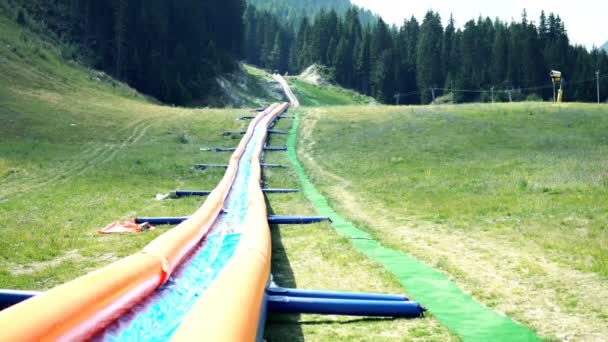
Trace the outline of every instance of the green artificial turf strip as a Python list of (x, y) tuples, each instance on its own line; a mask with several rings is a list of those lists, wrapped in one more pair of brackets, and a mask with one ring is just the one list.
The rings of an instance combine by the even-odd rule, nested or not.
[(305, 195), (313, 204), (319, 214), (331, 217), (333, 221), (333, 227), (342, 235), (350, 239), (355, 249), (361, 252), (371, 259), (379, 263), (396, 276), (403, 287), (411, 294), (413, 298), (429, 308), (433, 315), (450, 330), (466, 341), (535, 341), (540, 340), (531, 330), (484, 306), (474, 300), (459, 288), (443, 274), (417, 260), (407, 253), (384, 247), (367, 233), (343, 218), (332, 209), (327, 201), (316, 189), (307, 178), (303, 167), (298, 160), (296, 151), (297, 135), (300, 117), (296, 117), (288, 139), (288, 157), (299, 177)]

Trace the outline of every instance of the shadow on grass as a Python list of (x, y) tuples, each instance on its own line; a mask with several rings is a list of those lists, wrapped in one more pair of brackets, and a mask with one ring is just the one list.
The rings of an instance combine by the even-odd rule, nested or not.
[[(271, 271), (275, 281), (279, 286), (291, 288), (296, 288), (296, 283), (294, 274), (290, 264), (289, 259), (282, 243), (280, 227), (277, 225), (271, 225), (272, 248)], [(298, 323), (301, 315), (297, 314), (291, 314), (287, 315), (281, 314), (269, 314), (266, 326), (267, 327), (265, 337), (267, 341), (305, 341), (301, 327)], [(269, 215), (274, 215), (275, 213), (270, 202), (266, 196), (267, 211)]]
[(281, 325), (311, 325), (340, 324), (340, 325), (357, 324), (367, 322), (374, 322), (395, 321), (400, 318), (380, 317), (363, 317), (341, 320), (335, 320), (329, 319), (308, 321), (304, 321), (300, 320), (296, 321), (292, 320), (285, 320), (279, 319), (282, 317), (277, 317), (277, 319), (267, 323), (274, 326), (274, 324)]

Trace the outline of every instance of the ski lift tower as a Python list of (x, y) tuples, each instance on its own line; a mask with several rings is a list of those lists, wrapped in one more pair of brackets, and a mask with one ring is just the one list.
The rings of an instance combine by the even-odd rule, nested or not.
[[(562, 73), (559, 71), (553, 70), (549, 73), (552, 81), (553, 87), (553, 100), (554, 104), (556, 102), (561, 103), (563, 98), (562, 81)], [(560, 84), (559, 93), (556, 98), (556, 85)]]

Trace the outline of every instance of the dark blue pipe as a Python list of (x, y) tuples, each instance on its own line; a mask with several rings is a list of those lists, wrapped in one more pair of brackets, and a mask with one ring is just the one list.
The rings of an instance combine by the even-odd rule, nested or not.
[(264, 151), (286, 151), (289, 149), (286, 147), (266, 147), (265, 146)]
[(365, 300), (353, 300), (318, 298), (311, 298), (280, 296), (268, 296), (268, 308), (270, 312), (279, 313), (321, 314), (332, 315), (366, 316), (375, 317), (389, 317), (412, 318), (422, 317), (425, 310), (419, 303), (408, 301), (387, 301)]
[[(228, 165), (222, 164), (197, 164), (193, 167), (198, 170), (205, 170), (209, 168), (228, 168)], [(263, 163), (262, 162), (261, 167), (270, 168), (285, 168), (285, 166), (284, 165), (276, 164), (267, 164)]]
[[(318, 223), (326, 221), (332, 222), (329, 217), (313, 217), (301, 216), (303, 217), (295, 216), (268, 216), (268, 223), (272, 225), (283, 224), (309, 224)], [(135, 219), (135, 223), (138, 224), (148, 223), (152, 225), (176, 225), (181, 223), (188, 219), (188, 217), (142, 217)]]
[(175, 191), (175, 196), (178, 198), (184, 197), (203, 196), (207, 196), (212, 192), (210, 191), (206, 191), (186, 190), (177, 190), (179, 191)]
[(297, 189), (263, 189), (264, 194), (265, 193), (278, 194), (297, 193), (300, 191)]
[(195, 167), (195, 169), (200, 170), (205, 170), (209, 168), (228, 168), (228, 165), (220, 164), (196, 164)]
[(207, 151), (214, 152), (232, 152), (236, 151), (236, 148), (212, 148)]
[[(251, 120), (255, 118), (255, 116), (241, 116), (243, 117), (239, 117), (238, 120)], [(293, 119), (293, 116), (283, 115), (276, 117), (279, 119)]]
[(19, 303), (39, 294), (40, 292), (31, 291), (27, 291), (9, 290), (0, 289), (0, 310), (3, 310)]
[[(221, 134), (223, 136), (242, 135), (246, 134), (247, 131), (226, 131)], [(274, 134), (285, 135), (288, 133), (282, 130), (268, 129), (267, 133)]]
[(271, 296), (281, 296), (305, 298), (321, 298), (332, 299), (355, 300), (390, 301), (409, 301), (408, 297), (401, 295), (371, 294), (373, 293), (356, 293), (346, 292), (326, 291), (304, 290), (275, 287), (269, 287), (267, 290), (267, 294)]
[[(212, 192), (210, 191), (188, 190), (177, 190), (174, 195), (178, 198), (184, 197), (203, 196), (207, 196)], [(278, 193), (282, 194), (289, 193), (296, 193), (300, 191), (296, 189), (263, 189), (262, 191), (265, 193), (269, 193), (273, 194)]]
[(258, 342), (264, 342), (264, 335), (267, 317), (268, 315), (268, 295), (264, 293), (264, 298), (262, 302), (262, 306), (258, 323), (258, 327), (255, 341)]
[[(223, 152), (232, 152), (236, 151), (236, 148), (212, 148), (205, 151), (216, 152), (220, 153)], [(287, 151), (287, 147), (282, 146), (276, 147), (271, 147), (264, 147), (264, 151)]]
[(136, 218), (134, 223), (139, 224), (148, 223), (152, 225), (177, 225), (187, 220), (189, 218), (187, 217), (144, 217), (140, 218)]
[(311, 224), (323, 222), (327, 221), (331, 223), (331, 219), (328, 217), (303, 216), (269, 216), (268, 219), (269, 224)]
[(246, 131), (226, 131), (221, 134), (223, 136), (239, 135), (243, 135), (246, 134)]

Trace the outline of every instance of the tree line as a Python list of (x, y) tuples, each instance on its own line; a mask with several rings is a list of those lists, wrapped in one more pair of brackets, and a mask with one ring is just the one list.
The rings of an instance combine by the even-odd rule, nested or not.
[[(372, 96), (385, 103), (395, 103), (395, 94), (400, 94), (401, 103), (415, 104), (431, 102), (434, 96), (453, 92), (454, 102), (490, 101), (490, 89), (495, 89), (495, 101), (508, 101), (506, 89), (514, 97), (551, 99), (553, 95), (549, 73), (553, 69), (562, 71), (565, 78), (566, 101), (596, 101), (595, 73), (599, 70), (604, 76), (608, 71), (608, 55), (604, 50), (595, 49), (589, 51), (582, 46), (570, 44), (565, 24), (558, 15), (542, 13), (537, 23), (528, 19), (525, 10), (520, 21), (507, 22), (480, 17), (469, 21), (460, 29), (451, 18), (445, 28), (438, 13), (429, 10), (420, 24), (414, 17), (406, 19), (400, 27), (387, 25), (381, 18), (369, 25), (362, 24), (357, 8), (351, 8), (342, 16), (333, 10), (327, 11), (321, 10), (315, 18), (302, 17), (296, 27), (285, 26), (271, 13), (258, 10), (251, 4), (246, 11), (245, 20), (246, 45), (245, 57), (251, 63), (283, 72), (297, 73), (314, 63), (325, 65), (330, 68), (338, 84)], [(608, 90), (608, 77), (601, 78), (601, 87)]]
[(64, 41), (76, 46), (79, 57), (94, 68), (102, 70), (116, 78), (126, 82), (138, 90), (167, 103), (186, 104), (203, 99), (215, 88), (215, 76), (235, 69), (237, 59), (242, 57), (244, 38), (244, 27), (243, 16), (246, 5), (244, 0), (182, 0), (178, 1), (162, 0), (17, 0), (17, 4), (21, 6), (17, 19), (23, 23), (28, 20), (43, 22), (47, 28)]

